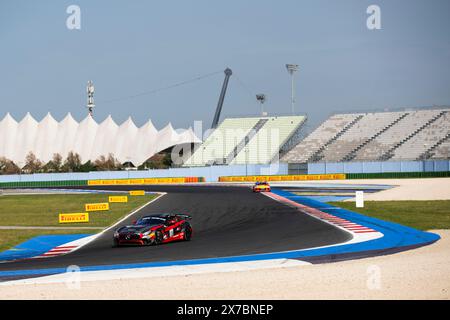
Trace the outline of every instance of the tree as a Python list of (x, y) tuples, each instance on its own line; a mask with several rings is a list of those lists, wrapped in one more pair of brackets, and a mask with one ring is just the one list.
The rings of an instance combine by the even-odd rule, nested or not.
[(62, 168), (62, 156), (58, 153), (54, 153), (53, 156), (52, 160), (47, 163), (44, 167), (44, 171), (47, 172), (60, 172)]
[(115, 158), (114, 157), (112, 153), (110, 153), (107, 158), (103, 155), (98, 158), (94, 163), (95, 167), (100, 171), (107, 171), (120, 170), (122, 167), (121, 163)]
[(81, 163), (80, 155), (71, 151), (70, 151), (67, 156), (63, 166), (63, 171), (68, 172), (78, 172), (80, 171)]
[(28, 172), (30, 173), (34, 173), (39, 172), (42, 168), (42, 162), (35, 156), (33, 152), (30, 151), (27, 156), (26, 156), (24, 169)]
[(0, 174), (19, 174), (21, 171), (19, 167), (12, 161), (4, 157), (0, 157)]
[(170, 168), (172, 165), (172, 161), (170, 151), (169, 153), (161, 152), (154, 155), (138, 167), (139, 170), (154, 169), (163, 169)]
[(95, 165), (89, 160), (87, 162), (82, 165), (81, 164), (80, 171), (83, 172), (97, 171), (97, 169)]

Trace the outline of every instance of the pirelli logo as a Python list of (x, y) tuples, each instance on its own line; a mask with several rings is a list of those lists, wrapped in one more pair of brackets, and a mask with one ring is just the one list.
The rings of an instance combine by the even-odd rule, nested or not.
[(85, 211), (89, 212), (94, 211), (105, 211), (109, 210), (109, 203), (92, 203), (88, 204), (85, 204)]
[(89, 222), (89, 213), (63, 213), (59, 214), (59, 223), (82, 223)]
[(346, 179), (346, 174), (311, 174), (309, 175), (283, 175), (261, 176), (225, 176), (219, 177), (219, 182), (234, 182), (243, 181), (247, 182), (266, 181), (293, 181), (316, 180), (341, 180)]
[(151, 178), (129, 179), (117, 179), (95, 180), (88, 180), (87, 182), (89, 186), (114, 185), (137, 185), (158, 184), (168, 184), (175, 183), (179, 184), (184, 183), (188, 183), (203, 182), (205, 177), (167, 177), (165, 178)]
[(109, 196), (109, 202), (112, 203), (124, 203), (128, 202), (128, 196)]
[(141, 196), (145, 195), (145, 190), (132, 190), (128, 192), (130, 193), (129, 194), (132, 196)]

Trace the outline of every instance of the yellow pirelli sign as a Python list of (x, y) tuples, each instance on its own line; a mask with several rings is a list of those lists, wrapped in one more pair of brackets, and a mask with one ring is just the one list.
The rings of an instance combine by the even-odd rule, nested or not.
[(105, 211), (109, 210), (109, 203), (92, 203), (88, 204), (85, 204), (85, 211), (89, 212), (92, 211)]
[(284, 175), (262, 176), (229, 176), (219, 177), (219, 182), (246, 182), (267, 181), (298, 181), (321, 180), (339, 180), (346, 179), (346, 174), (311, 174), (309, 175)]
[(128, 196), (109, 196), (109, 202), (112, 203), (124, 203), (128, 202)]
[(141, 196), (145, 195), (145, 190), (132, 190), (128, 192), (130, 193), (129, 194), (132, 196)]
[(119, 185), (137, 185), (160, 184), (167, 184), (178, 183), (176, 184), (187, 183), (200, 182), (204, 181), (204, 177), (168, 177), (164, 178), (147, 178), (125, 179), (118, 179), (96, 180), (88, 180), (88, 185), (91, 186)]
[(89, 222), (89, 213), (63, 213), (59, 214), (59, 223), (82, 223)]

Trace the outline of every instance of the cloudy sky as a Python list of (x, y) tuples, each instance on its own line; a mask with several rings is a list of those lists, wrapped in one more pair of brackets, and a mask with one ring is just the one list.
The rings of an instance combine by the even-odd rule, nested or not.
[[(233, 71), (222, 115), (252, 115), (259, 111), (254, 95), (263, 92), (269, 97), (266, 106), (270, 114), (286, 114), (290, 112), (290, 79), (285, 69), (286, 62), (300, 64), (296, 87), (298, 93), (296, 111), (308, 114), (312, 127), (332, 112), (450, 104), (450, 0), (410, 0), (341, 0), (265, 0), (119, 1), (103, 0), (41, 1), (2, 0), (0, 6), (0, 118), (9, 111), (18, 121), (29, 111), (38, 121), (50, 111), (58, 121), (69, 111), (79, 121), (86, 116), (85, 84), (89, 80), (94, 80), (96, 106), (94, 118), (101, 122), (109, 113), (119, 123), (131, 116), (138, 126), (151, 118), (158, 129), (171, 121), (175, 128), (192, 126), (194, 120), (203, 120), (208, 127), (212, 120), (223, 79), (223, 70), (229, 66)], [(381, 10), (381, 30), (368, 30), (366, 22), (368, 5), (377, 4)], [(79, 29), (68, 29), (66, 21), (71, 14), (66, 11), (70, 5), (78, 5), (81, 11)], [(156, 90), (211, 73), (216, 73), (208, 77), (166, 90)]]

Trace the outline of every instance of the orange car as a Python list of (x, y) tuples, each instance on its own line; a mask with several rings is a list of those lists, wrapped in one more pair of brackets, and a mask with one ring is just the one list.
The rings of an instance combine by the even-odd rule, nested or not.
[(270, 185), (266, 182), (256, 182), (252, 189), (254, 193), (255, 192), (270, 192), (271, 190), (271, 189)]

